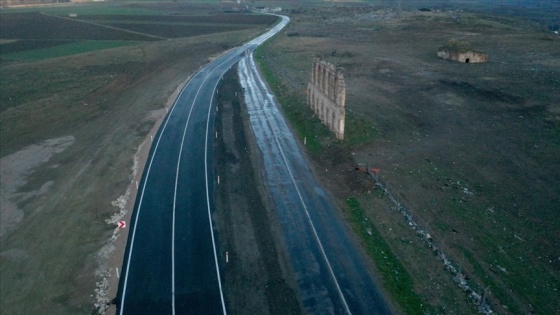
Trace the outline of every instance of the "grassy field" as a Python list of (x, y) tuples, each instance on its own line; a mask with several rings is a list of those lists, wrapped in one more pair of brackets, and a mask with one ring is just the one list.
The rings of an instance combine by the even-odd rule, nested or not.
[[(0, 68), (0, 130), (2, 218), (0, 222), (0, 304), (5, 314), (96, 314), (96, 284), (106, 271), (110, 250), (108, 242), (115, 228), (105, 221), (119, 209), (113, 201), (125, 193), (131, 182), (136, 151), (156, 121), (165, 114), (167, 99), (187, 77), (224, 50), (236, 46), (264, 30), (268, 25), (255, 23), (254, 28), (166, 41), (146, 41), (133, 45), (39, 61), (17, 62), (3, 62)], [(11, 42), (3, 40), (2, 45)]]
[[(560, 165), (558, 161), (560, 125), (560, 39), (553, 37), (528, 19), (458, 11), (431, 12), (382, 10), (378, 8), (343, 7), (303, 10), (293, 14), (291, 27), (261, 52), (260, 61), (272, 86), (281, 86), (281, 95), (291, 96), (285, 110), (296, 131), (318, 123), (305, 107), (305, 90), (314, 54), (344, 68), (347, 87), (347, 111), (363, 121), (358, 129), (349, 119), (346, 130), (356, 140), (339, 142), (318, 130), (308, 129), (304, 136), (322, 144), (312, 149), (314, 159), (320, 167), (327, 165), (333, 177), (326, 177), (325, 182), (345, 183), (329, 187), (345, 205), (348, 198), (354, 198), (410, 276), (413, 287), (432, 313), (476, 313), (477, 309), (443, 269), (442, 264), (409, 226), (387, 197), (383, 195), (362, 175), (350, 171), (358, 164), (380, 167), (380, 177), (400, 204), (410, 210), (415, 220), (425, 227), (455, 266), (468, 276), (470, 285), (480, 293), (489, 286), (491, 307), (495, 312), (518, 314), (530, 313), (555, 314), (560, 312), (554, 301), (558, 299), (559, 261), (557, 256), (559, 224), (556, 219), (560, 205)], [(452, 38), (470, 41), (475, 48), (488, 53), (491, 59), (487, 64), (467, 65), (441, 60), (436, 57), (437, 48)], [(382, 273), (384, 261), (372, 255)], [(393, 293), (393, 300), (399, 301), (399, 293)]]
[(383, 286), (391, 295), (400, 307), (400, 311), (406, 314), (423, 314), (431, 311), (428, 304), (414, 290), (412, 278), (400, 261), (395, 255), (386, 241), (373, 225), (369, 222), (368, 216), (356, 198), (347, 199), (346, 209), (347, 215), (354, 231), (363, 241), (362, 245), (370, 257), (377, 262), (378, 271), (382, 274)]
[(1, 58), (5, 60), (16, 60), (20, 61), (39, 60), (72, 55), (101, 50), (114, 48), (124, 46), (131, 46), (140, 44), (139, 42), (131, 41), (79, 41), (75, 42), (66, 43), (52, 47), (39, 49), (34, 49), (7, 54), (0, 54)]

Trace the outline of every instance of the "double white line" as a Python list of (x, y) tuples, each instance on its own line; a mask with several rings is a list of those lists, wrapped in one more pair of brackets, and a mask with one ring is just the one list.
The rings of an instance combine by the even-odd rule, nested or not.
[[(139, 216), (140, 216), (146, 185), (149, 179), (154, 159), (158, 151), (159, 145), (168, 123), (175, 110), (177, 103), (189, 85), (195, 77), (201, 75), (202, 71), (198, 71), (185, 86), (175, 101), (156, 142), (156, 146), (151, 157), (145, 179), (142, 186), (142, 189), (134, 223), (133, 233), (130, 242), (130, 249), (127, 262), (120, 309), (120, 314), (124, 314), (124, 309), (128, 279), (137, 226)], [(209, 73), (205, 77), (193, 99), (187, 120), (184, 129), (177, 163), (172, 218), (172, 314), (175, 314), (175, 219), (177, 192), (177, 188), (182, 151), (187, 129), (189, 124), (190, 118), (200, 91), (213, 73), (223, 65), (237, 58), (238, 58), (236, 53), (225, 59)], [(206, 131), (205, 154), (205, 168), (207, 204), (211, 235), (219, 286), (223, 312), (226, 315), (225, 301), (223, 295), (217, 257), (217, 253), (211, 217), (211, 212), (209, 198), (207, 155), (208, 145), (208, 138), (210, 114), (214, 95), (212, 97), (209, 106)], [(216, 80), (213, 90), (215, 90), (219, 80)]]

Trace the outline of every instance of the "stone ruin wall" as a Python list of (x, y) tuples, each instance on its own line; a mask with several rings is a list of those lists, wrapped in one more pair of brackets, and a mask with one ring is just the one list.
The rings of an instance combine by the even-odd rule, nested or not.
[(338, 139), (344, 139), (345, 113), (345, 98), (346, 90), (342, 68), (338, 68), (331, 64), (318, 58), (314, 58), (311, 79), (308, 85), (307, 98), (307, 102), (324, 125), (325, 125), (335, 134)]
[(488, 62), (488, 55), (484, 53), (474, 51), (458, 52), (446, 50), (438, 50), (437, 56), (444, 59), (449, 60), (457, 61), (463, 63), (484, 63)]

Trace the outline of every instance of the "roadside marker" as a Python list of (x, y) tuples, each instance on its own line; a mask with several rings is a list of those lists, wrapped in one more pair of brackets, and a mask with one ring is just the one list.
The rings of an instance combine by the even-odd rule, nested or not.
[(124, 221), (118, 221), (117, 226), (118, 224), (118, 228), (126, 228), (126, 222)]
[(228, 252), (226, 250), (226, 262), (227, 264), (229, 260), (228, 256)]
[(216, 140), (218, 137), (218, 132), (216, 131), (215, 136)]
[(150, 135), (151, 139), (152, 143), (153, 141), (153, 135)]
[(219, 185), (220, 182), (220, 177), (218, 174), (217, 181)]
[(116, 272), (117, 278), (120, 278), (118, 267), (114, 268), (116, 269)]
[(138, 181), (137, 180), (135, 181), (136, 185), (136, 189), (140, 188), (139, 187)]

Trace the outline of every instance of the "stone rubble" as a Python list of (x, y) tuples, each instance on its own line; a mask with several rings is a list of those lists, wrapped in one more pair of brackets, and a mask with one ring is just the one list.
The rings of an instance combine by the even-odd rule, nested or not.
[[(112, 253), (116, 248), (115, 243), (119, 236), (120, 229), (116, 227), (113, 231), (112, 235), (100, 250), (97, 255), (99, 266), (95, 273), (98, 280), (96, 284), (93, 306), (99, 314), (105, 314), (112, 300), (109, 296), (109, 291), (110, 281), (112, 274), (109, 269), (108, 263)], [(118, 222), (124, 218), (127, 213), (126, 207), (129, 201), (131, 192), (136, 183), (134, 179), (138, 173), (139, 163), (139, 152), (143, 145), (142, 143), (139, 147), (138, 151), (134, 156), (131, 177), (131, 181), (125, 193), (110, 203), (119, 210), (110, 217), (104, 221), (110, 225), (117, 226)]]
[[(371, 168), (367, 167), (366, 172), (377, 186), (383, 191), (383, 195), (388, 197), (393, 205), (391, 208), (401, 213), (408, 224), (415, 232), (424, 245), (428, 246), (436, 256), (443, 264), (445, 270), (449, 272), (452, 276), (452, 281), (463, 290), (463, 291), (473, 302), (477, 306), (480, 313), (489, 315), (494, 313), (491, 309), (488, 302), (487, 293), (479, 294), (467, 283), (467, 278), (460, 268), (455, 267), (451, 260), (443, 253), (442, 249), (438, 246), (429, 233), (414, 220), (409, 210), (400, 203), (379, 179), (378, 174), (371, 172)], [(479, 287), (483, 286), (477, 285)]]

